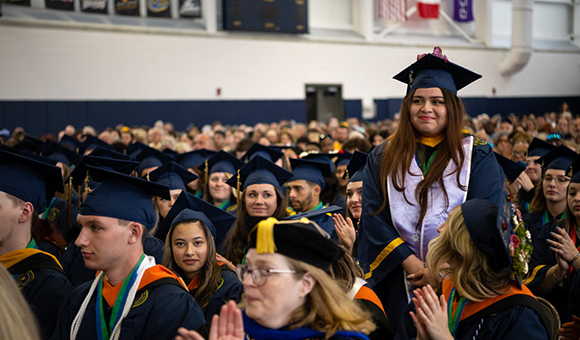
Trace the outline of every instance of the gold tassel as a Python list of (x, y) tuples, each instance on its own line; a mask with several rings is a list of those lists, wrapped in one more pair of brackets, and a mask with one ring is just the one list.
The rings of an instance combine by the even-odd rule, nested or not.
[(288, 207), (289, 207), (289, 190), (290, 190), (287, 185), (288, 184), (284, 184), (285, 187), (286, 185), (286, 191), (285, 202), (285, 206)]
[(347, 183), (349, 182), (350, 178), (349, 174), (348, 169), (345, 170), (346, 176), (346, 178), (345, 179)]
[(237, 183), (236, 187), (237, 193), (237, 203), (240, 204), (241, 200), (240, 181), (240, 169), (238, 169), (237, 172)]
[(204, 175), (204, 180), (207, 186), (209, 173), (208, 165), (208, 161), (206, 158), (205, 162)]
[(85, 181), (85, 185), (84, 194), (83, 194), (86, 198), (86, 195), (90, 192), (89, 181), (89, 173), (88, 170), (86, 176)]
[(73, 178), (71, 177), (69, 177), (69, 181), (67, 190), (68, 196), (68, 201), (67, 220), (67, 226), (69, 230), (72, 226), (71, 216), (72, 196), (72, 182)]
[(149, 183), (150, 180), (149, 171), (146, 175), (146, 178)]
[(257, 227), (256, 250), (258, 254), (269, 253), (273, 253), (277, 250), (274, 239), (274, 225), (278, 222), (276, 218), (271, 217), (267, 219), (259, 222)]

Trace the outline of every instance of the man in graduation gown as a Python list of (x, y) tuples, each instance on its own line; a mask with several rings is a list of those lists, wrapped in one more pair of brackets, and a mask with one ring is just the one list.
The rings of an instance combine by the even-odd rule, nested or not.
[(61, 173), (58, 167), (5, 151), (0, 149), (0, 261), (15, 279), (20, 289), (38, 320), (41, 336), (46, 339), (51, 335), (55, 327), (57, 316), (61, 303), (65, 297), (72, 289), (72, 285), (67, 278), (59, 262), (53, 255), (39, 250), (34, 240), (31, 236), (32, 226), (38, 221), (39, 213), (46, 209), (48, 199), (52, 198), (55, 191), (63, 191)]
[(203, 313), (178, 276), (163, 266), (156, 264), (154, 258), (144, 254), (143, 245), (148, 229), (155, 223), (155, 216), (151, 203), (151, 196), (169, 197), (168, 188), (159, 184), (93, 166), (88, 166), (90, 175), (102, 184), (88, 194), (79, 211), (78, 221), (82, 228), (75, 244), (80, 248), (87, 268), (99, 271), (94, 281), (85, 283), (75, 288), (62, 305), (56, 330), (51, 339), (174, 339), (179, 327), (194, 329), (205, 322)]

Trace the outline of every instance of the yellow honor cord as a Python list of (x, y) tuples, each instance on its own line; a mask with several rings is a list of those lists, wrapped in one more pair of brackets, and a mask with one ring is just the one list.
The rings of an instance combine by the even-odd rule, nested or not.
[(274, 226), (279, 221), (275, 218), (271, 217), (258, 223), (257, 227), (256, 250), (258, 254), (269, 253), (274, 253), (277, 249), (274, 240)]

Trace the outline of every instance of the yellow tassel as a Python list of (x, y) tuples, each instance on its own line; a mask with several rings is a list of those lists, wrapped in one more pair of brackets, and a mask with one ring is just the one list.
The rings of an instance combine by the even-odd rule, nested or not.
[(205, 162), (204, 175), (204, 180), (207, 186), (208, 180), (208, 171), (209, 173), (208, 165), (208, 161), (206, 158)]
[(241, 201), (241, 194), (240, 187), (241, 183), (240, 174), (240, 169), (238, 169), (237, 172), (237, 183), (236, 187), (237, 193), (237, 201), (239, 205)]
[(67, 227), (69, 230), (72, 226), (71, 214), (72, 198), (72, 179), (73, 181), (72, 175), (70, 178), (69, 176), (69, 181), (67, 190), (68, 200), (67, 220)]
[(90, 192), (89, 181), (89, 173), (88, 170), (86, 176), (85, 181), (85, 185), (84, 194), (86, 195)]
[(269, 253), (274, 253), (277, 249), (274, 240), (274, 225), (278, 222), (276, 218), (271, 217), (258, 223), (257, 228), (256, 250), (258, 254)]
[(346, 176), (345, 181), (346, 179), (347, 184), (349, 182), (350, 178), (348, 170), (345, 170)]
[(147, 182), (148, 181), (150, 181), (149, 171), (146, 175)]

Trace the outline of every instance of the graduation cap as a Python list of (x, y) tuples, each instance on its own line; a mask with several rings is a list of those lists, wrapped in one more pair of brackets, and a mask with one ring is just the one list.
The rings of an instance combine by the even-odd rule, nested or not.
[(496, 158), (503, 171), (507, 178), (510, 183), (513, 183), (525, 169), (526, 167), (503, 156), (496, 152), (494, 152)]
[(351, 153), (344, 151), (339, 151), (339, 152), (335, 154), (336, 159), (335, 157), (334, 164), (335, 168), (337, 168), (340, 166), (344, 165), (348, 165), (352, 157), (352, 153)]
[(91, 154), (83, 157), (77, 166), (73, 170), (70, 175), (69, 180), (73, 185), (85, 185), (85, 190), (95, 189), (98, 185), (98, 182), (93, 180), (88, 174), (89, 166), (99, 167), (122, 173), (129, 174), (137, 167), (138, 163), (133, 161), (113, 159), (114, 158), (108, 158), (97, 156)]
[(84, 141), (79, 145), (78, 149), (78, 153), (82, 155), (84, 155), (87, 151), (92, 150), (93, 150), (99, 146), (104, 148), (113, 149), (113, 146), (105, 142), (98, 138), (91, 135), (87, 135), (85, 141)]
[(305, 218), (298, 220), (289, 220), (279, 221), (272, 217), (257, 223), (255, 227), (249, 232), (249, 241), (247, 249), (256, 248), (257, 254), (272, 253), (278, 253), (309, 264), (324, 270), (328, 273), (331, 263), (338, 261), (344, 254), (344, 253), (335, 242), (331, 240), (328, 234), (315, 223)]
[(561, 170), (567, 170), (572, 163), (578, 156), (578, 154), (562, 144), (549, 152), (542, 157), (543, 166), (546, 170), (550, 169)]
[(91, 154), (93, 156), (97, 156), (106, 158), (110, 158), (122, 160), (131, 160), (131, 157), (116, 151), (106, 148), (100, 147), (96, 147)]
[(204, 163), (207, 160), (216, 154), (218, 152), (205, 149), (195, 150), (190, 152), (184, 153), (176, 157), (177, 162), (183, 167), (188, 169), (197, 167)]
[(543, 156), (552, 150), (556, 148), (556, 146), (552, 144), (542, 140), (535, 137), (534, 138), (528, 148), (528, 157), (539, 156)]
[(25, 133), (24, 134), (23, 138), (19, 143), (18, 141), (17, 147), (31, 152), (35, 152), (43, 143), (43, 141), (39, 138), (35, 136)]
[(132, 158), (133, 158), (142, 150), (148, 147), (147, 145), (142, 143), (138, 141), (135, 142), (129, 145), (125, 148), (124, 153)]
[(347, 166), (347, 170), (343, 176), (343, 179), (345, 179), (349, 182), (355, 182), (363, 180), (362, 171), (359, 171), (365, 166), (368, 155), (364, 153), (357, 150), (353, 154), (352, 158)]
[(461, 205), (462, 214), (468, 231), (475, 246), (488, 257), (492, 266), (496, 270), (501, 270), (508, 267), (511, 262), (511, 257), (509, 256), (507, 246), (510, 242), (511, 231), (509, 227), (498, 222), (498, 208), (495, 204), (483, 199), (470, 199)]
[(257, 155), (239, 170), (239, 176), (232, 176), (226, 183), (232, 187), (243, 191), (249, 186), (255, 184), (270, 184), (279, 190), (286, 181), (292, 177), (292, 173), (280, 167), (267, 159), (263, 158), (261, 155)]
[(570, 183), (580, 183), (580, 157), (577, 157), (568, 169), (567, 174), (571, 178)]
[(345, 208), (335, 205), (334, 205), (320, 209), (312, 210), (304, 212), (299, 213), (285, 217), (281, 220), (298, 220), (304, 218), (311, 220), (317, 219), (317, 218), (328, 214), (332, 214), (341, 212)]
[(186, 190), (186, 186), (189, 182), (193, 181), (199, 177), (186, 169), (179, 165), (174, 162), (168, 162), (161, 166), (155, 170), (149, 173), (149, 180), (166, 186), (171, 190), (177, 189)]
[(331, 174), (331, 170), (329, 164), (312, 160), (302, 159), (291, 159), (290, 162), (291, 164), (293, 177), (288, 181), (303, 180), (315, 183), (321, 187), (321, 191), (323, 191), (325, 187), (324, 180), (324, 176), (329, 177)]
[(241, 157), (241, 160), (248, 162), (258, 155), (272, 162), (275, 162), (284, 155), (281, 151), (262, 145), (258, 143), (254, 143), (250, 149)]
[(199, 170), (205, 171), (209, 174), (220, 172), (224, 172), (232, 174), (236, 174), (237, 170), (244, 166), (244, 162), (228, 153), (222, 150), (207, 160), (207, 165), (203, 164), (199, 166)]
[(33, 205), (37, 212), (42, 213), (47, 208), (47, 203), (51, 201), (55, 191), (60, 192), (64, 192), (63, 182), (60, 168), (37, 160), (3, 150), (0, 150), (0, 190), (18, 198)]
[(173, 157), (169, 155), (163, 153), (155, 149), (150, 147), (146, 147), (139, 152), (134, 158), (134, 159), (140, 163), (137, 169), (139, 175), (141, 175), (141, 172), (146, 169), (155, 167), (159, 167), (168, 162), (172, 161)]
[(182, 221), (190, 219), (197, 219), (203, 221), (209, 228), (215, 241), (215, 245), (219, 245), (225, 238), (227, 233), (235, 221), (236, 217), (222, 210), (215, 206), (204, 201), (185, 191), (183, 191), (178, 197), (170, 210), (156, 232), (155, 236), (165, 242), (168, 234), (173, 226)]
[(69, 166), (72, 164), (77, 164), (82, 158), (82, 156), (75, 152), (53, 141), (47, 140), (40, 147), (36, 152), (41, 155), (45, 156), (57, 161), (57, 162), (61, 162)]
[(151, 229), (154, 225), (157, 218), (152, 206), (152, 196), (157, 196), (166, 199), (170, 199), (169, 189), (165, 186), (139, 178), (102, 168), (87, 165), (88, 172), (94, 180), (102, 183), (97, 188), (88, 193), (79, 210), (79, 215), (90, 216), (102, 216), (116, 218), (140, 223)]
[(68, 148), (73, 151), (78, 152), (78, 149), (80, 145), (81, 144), (79, 140), (71, 136), (64, 134), (66, 135), (63, 135), (59, 143), (61, 145)]
[(178, 154), (179, 156), (179, 153), (167, 147), (161, 152), (167, 154), (173, 157), (174, 159)]
[(335, 171), (335, 166), (333, 160), (333, 158), (337, 157), (338, 153), (320, 153), (312, 152), (300, 157), (301, 159), (305, 159), (310, 160), (321, 162), (328, 164), (330, 168), (330, 171), (334, 173)]
[(448, 61), (447, 57), (443, 55), (440, 47), (435, 47), (433, 53), (419, 55), (417, 61), (409, 66), (393, 77), (393, 78), (407, 84), (407, 94), (419, 88), (432, 88), (436, 87), (446, 89), (456, 94), (458, 90), (466, 86), (482, 76), (458, 65)]

